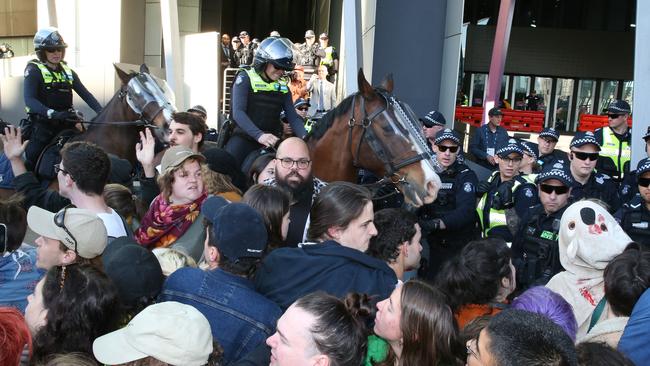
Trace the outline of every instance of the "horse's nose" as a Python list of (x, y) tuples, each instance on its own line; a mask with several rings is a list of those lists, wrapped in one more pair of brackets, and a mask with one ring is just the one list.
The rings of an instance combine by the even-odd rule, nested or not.
[(595, 212), (592, 208), (586, 207), (585, 207), (580, 210), (580, 215), (581, 219), (585, 225), (593, 225), (595, 222), (595, 216), (596, 218)]

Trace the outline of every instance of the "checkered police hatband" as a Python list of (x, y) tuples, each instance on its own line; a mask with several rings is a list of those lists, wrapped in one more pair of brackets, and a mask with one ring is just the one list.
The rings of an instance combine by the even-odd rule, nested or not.
[(565, 171), (561, 169), (555, 169), (555, 168), (548, 171), (543, 172), (538, 175), (536, 179), (536, 183), (539, 183), (549, 179), (557, 179), (561, 181), (569, 187), (573, 182), (573, 178)]

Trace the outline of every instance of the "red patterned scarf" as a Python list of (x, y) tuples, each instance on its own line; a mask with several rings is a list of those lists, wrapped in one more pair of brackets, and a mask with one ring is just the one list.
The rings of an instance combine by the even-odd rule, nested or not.
[(142, 220), (141, 226), (135, 231), (135, 238), (138, 243), (151, 249), (159, 247), (167, 247), (174, 243), (177, 239), (183, 235), (194, 222), (200, 213), (200, 206), (207, 197), (207, 193), (203, 193), (199, 198), (188, 204), (173, 205), (165, 200), (160, 194), (156, 197)]

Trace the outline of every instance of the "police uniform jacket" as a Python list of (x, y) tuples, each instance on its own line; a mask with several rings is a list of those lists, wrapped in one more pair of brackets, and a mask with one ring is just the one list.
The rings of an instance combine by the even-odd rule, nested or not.
[(632, 200), (626, 203), (618, 210), (614, 216), (620, 224), (624, 231), (636, 242), (642, 245), (647, 249), (650, 249), (650, 212), (647, 208), (642, 198), (637, 194)]
[(618, 191), (616, 183), (612, 181), (610, 177), (605, 174), (596, 172), (592, 172), (590, 177), (586, 184), (583, 185), (574, 179), (574, 183), (571, 192), (571, 197), (572, 202), (575, 202), (585, 198), (595, 198), (604, 201), (609, 207), (609, 212), (614, 212), (620, 207), (620, 200), (618, 196)]

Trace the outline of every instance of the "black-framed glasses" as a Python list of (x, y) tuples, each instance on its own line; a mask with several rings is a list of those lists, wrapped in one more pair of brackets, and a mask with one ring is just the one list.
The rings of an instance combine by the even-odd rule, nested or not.
[(474, 338), (468, 341), (466, 345), (466, 351), (468, 356), (472, 356), (478, 360), (480, 361), (480, 358), (476, 351), (473, 349), (472, 345), (476, 344), (477, 346), (477, 340), (478, 339)]
[(60, 171), (61, 172), (66, 175), (70, 175), (70, 173), (62, 168), (61, 167), (60, 163), (53, 165), (55, 172), (57, 175)]
[(589, 159), (591, 161), (595, 161), (598, 159), (599, 155), (599, 153), (590, 153), (574, 151), (572, 153), (577, 159), (581, 160), (585, 160)]
[(502, 157), (501, 160), (505, 163), (507, 164), (512, 163), (517, 163), (515, 164), (521, 163), (522, 159), (521, 157), (512, 158), (508, 157)]
[(645, 178), (639, 177), (637, 181), (638, 185), (646, 188), (650, 186), (650, 178)]
[(560, 195), (568, 193), (569, 189), (569, 187), (565, 186), (557, 186), (545, 184), (540, 184), (540, 190), (545, 193), (550, 194), (554, 192), (558, 195)]
[(611, 119), (615, 119), (623, 115), (617, 114), (608, 114), (608, 118)]
[(305, 159), (300, 159), (296, 160), (289, 158), (278, 158), (276, 159), (280, 161), (282, 167), (286, 169), (291, 169), (294, 165), (294, 163), (299, 170), (303, 170), (308, 168), (311, 162), (311, 160)]
[(65, 216), (66, 212), (69, 207), (67, 207), (63, 209), (56, 213), (53, 219), (54, 223), (57, 227), (62, 228), (68, 235), (73, 242), (74, 246), (74, 251), (77, 255), (78, 254), (77, 247), (77, 241), (76, 239), (68, 229), (65, 224)]
[(441, 153), (442, 152), (446, 152), (448, 149), (451, 153), (455, 153), (458, 151), (459, 147), (460, 146), (453, 146), (437, 145), (437, 146)]

